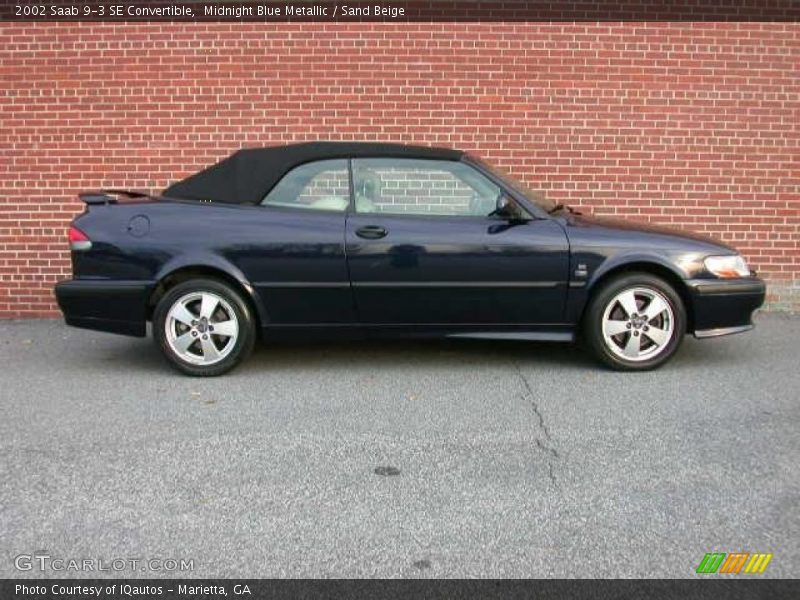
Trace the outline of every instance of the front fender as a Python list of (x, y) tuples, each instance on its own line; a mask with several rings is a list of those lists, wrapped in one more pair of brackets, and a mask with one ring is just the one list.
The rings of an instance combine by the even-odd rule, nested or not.
[(654, 265), (667, 270), (675, 277), (682, 280), (686, 279), (688, 274), (677, 266), (682, 260), (665, 253), (660, 253), (656, 251), (634, 251), (616, 254), (605, 259), (598, 266), (592, 270), (586, 286), (588, 292), (610, 273), (615, 271), (640, 265)]
[[(571, 259), (571, 273), (567, 312), (568, 322), (579, 323), (592, 292), (609, 276), (620, 271), (638, 269), (666, 277), (671, 281), (686, 281), (688, 273), (680, 268), (682, 264), (692, 264), (694, 257), (682, 253), (675, 255), (666, 251), (662, 252), (655, 250), (639, 250), (623, 251), (610, 255), (594, 252), (575, 252)], [(581, 278), (582, 273), (587, 274)]]

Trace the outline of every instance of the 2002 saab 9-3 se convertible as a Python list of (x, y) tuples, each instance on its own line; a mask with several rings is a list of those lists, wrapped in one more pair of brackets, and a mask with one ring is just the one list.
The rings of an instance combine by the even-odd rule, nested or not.
[(474, 157), (456, 150), (386, 144), (320, 142), (242, 151), (167, 188), (160, 196), (114, 191), (81, 194), (87, 210), (73, 221), (69, 234), (74, 279), (56, 285), (57, 300), (69, 325), (143, 337), (150, 320), (156, 342), (169, 361), (186, 374), (206, 376), (222, 374), (242, 360), (252, 349), (259, 331), (267, 338), (301, 335), (388, 335), (571, 341), (581, 333), (591, 350), (607, 365), (627, 371), (659, 367), (675, 353), (686, 331), (703, 338), (751, 330), (751, 315), (764, 302), (765, 286), (732, 248), (707, 238), (653, 226), (591, 217), (547, 200)]

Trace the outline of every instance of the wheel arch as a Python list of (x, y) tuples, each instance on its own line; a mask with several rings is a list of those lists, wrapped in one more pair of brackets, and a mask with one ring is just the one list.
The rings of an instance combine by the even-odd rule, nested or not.
[(183, 282), (199, 278), (207, 278), (219, 280), (229, 285), (235, 290), (239, 292), (253, 313), (256, 320), (257, 330), (259, 332), (263, 323), (267, 322), (267, 316), (264, 308), (253, 287), (238, 269), (232, 266), (228, 268), (218, 264), (198, 263), (179, 264), (161, 270), (157, 278), (157, 282), (150, 294), (147, 305), (147, 320), (152, 320), (153, 313), (158, 302), (168, 290)]
[(671, 285), (683, 302), (687, 321), (687, 333), (694, 332), (694, 324), (693, 305), (689, 294), (689, 290), (682, 275), (672, 266), (659, 260), (650, 258), (637, 258), (617, 263), (597, 272), (587, 286), (587, 299), (581, 311), (581, 322), (586, 312), (587, 308), (592, 297), (607, 281), (624, 273), (639, 272), (646, 273), (661, 278)]

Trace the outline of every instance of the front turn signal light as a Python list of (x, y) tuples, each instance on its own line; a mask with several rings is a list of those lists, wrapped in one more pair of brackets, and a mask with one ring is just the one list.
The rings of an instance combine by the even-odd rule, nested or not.
[(728, 256), (712, 256), (704, 258), (704, 264), (707, 270), (718, 277), (723, 278), (731, 278), (746, 277), (750, 275), (750, 271), (744, 259), (738, 255), (730, 255)]

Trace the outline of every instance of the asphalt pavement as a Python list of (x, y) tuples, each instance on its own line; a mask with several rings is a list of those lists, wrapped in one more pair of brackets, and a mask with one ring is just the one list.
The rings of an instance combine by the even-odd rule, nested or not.
[[(260, 347), (246, 365), (215, 380), (186, 378), (169, 368), (152, 341), (70, 329), (58, 321), (0, 321), (0, 548), (0, 577), (153, 576), (223, 577), (691, 577), (706, 552), (768, 552), (774, 555), (762, 577), (797, 577), (800, 571), (800, 317), (760, 315), (752, 333), (704, 341), (687, 338), (677, 356), (663, 369), (640, 375), (607, 371), (571, 345), (479, 341), (310, 343)], [(100, 573), (68, 569), (70, 560), (159, 560), (163, 563)], [(47, 555), (65, 570), (40, 569), (34, 557)], [(191, 562), (182, 572), (167, 560)]]

